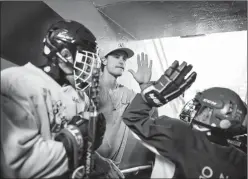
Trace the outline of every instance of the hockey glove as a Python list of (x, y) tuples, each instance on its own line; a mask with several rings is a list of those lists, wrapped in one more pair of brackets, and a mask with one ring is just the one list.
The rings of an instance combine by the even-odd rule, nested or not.
[(155, 107), (159, 107), (165, 104), (181, 95), (193, 84), (195, 80), (197, 75), (196, 72), (192, 72), (189, 77), (185, 79), (185, 76), (193, 69), (192, 65), (188, 65), (184, 61), (180, 66), (178, 61), (174, 61), (173, 63), (157, 81), (153, 82), (147, 86), (142, 90), (141, 94), (143, 98), (150, 106)]
[[(78, 167), (81, 163), (83, 156), (85, 155), (88, 137), (89, 131), (90, 129), (89, 124), (89, 120), (87, 119), (82, 118), (82, 116), (74, 116), (72, 120), (68, 123), (68, 125), (64, 128), (55, 136), (55, 140), (63, 143), (67, 153), (68, 158), (69, 170), (73, 170)], [(96, 140), (95, 144), (94, 149), (96, 149), (101, 145), (105, 131), (106, 125), (106, 121), (103, 115), (103, 114), (100, 113), (97, 118), (96, 125)]]

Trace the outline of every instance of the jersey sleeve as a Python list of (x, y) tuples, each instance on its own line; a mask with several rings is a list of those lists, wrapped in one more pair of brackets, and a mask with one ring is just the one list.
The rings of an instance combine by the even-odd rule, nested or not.
[(150, 117), (150, 112), (152, 108), (142, 100), (141, 94), (137, 94), (131, 103), (126, 109), (123, 115), (123, 120), (128, 127), (144, 142), (157, 149), (157, 150), (162, 156), (167, 157), (173, 161), (177, 161), (181, 160), (184, 154), (185, 148), (189, 146), (191, 142), (189, 135), (193, 135), (190, 132), (190, 128), (183, 122), (179, 120), (170, 118), (166, 116), (156, 117)]
[[(137, 93), (133, 90), (129, 89), (127, 89), (127, 92), (128, 96), (127, 94), (128, 103), (131, 103), (132, 101), (135, 97)], [(158, 109), (155, 107), (153, 107), (151, 111), (150, 109), (149, 116), (152, 116), (150, 117), (154, 118), (158, 117)]]
[(62, 143), (50, 139), (47, 136), (41, 135), (41, 130), (45, 130), (49, 131), (50, 129), (44, 129), (44, 128), (39, 121), (43, 120), (47, 123), (49, 123), (48, 113), (44, 99), (40, 98), (34, 105), (33, 98), (39, 98), (32, 93), (32, 82), (24, 78), (18, 78), (15, 80), (11, 79), (7, 76), (1, 74), (1, 157), (1, 167), (4, 168), (3, 174), (7, 177), (14, 178), (48, 178), (64, 174), (68, 169), (68, 161), (65, 149)]

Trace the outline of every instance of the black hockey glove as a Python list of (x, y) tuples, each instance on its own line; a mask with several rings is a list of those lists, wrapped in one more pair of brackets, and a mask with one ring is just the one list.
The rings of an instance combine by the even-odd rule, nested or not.
[[(89, 124), (89, 120), (87, 119), (82, 118), (82, 116), (74, 116), (72, 120), (68, 123), (68, 125), (64, 128), (56, 135), (55, 140), (63, 142), (64, 145), (67, 153), (69, 165), (69, 170), (73, 170), (78, 167), (81, 163), (83, 156), (85, 155), (87, 144), (88, 139), (91, 128)], [(102, 142), (106, 127), (106, 121), (103, 115), (103, 114), (100, 113), (97, 117), (97, 119), (95, 123), (96, 125), (96, 135), (95, 140), (96, 138), (94, 149), (96, 150), (102, 143)]]
[(155, 107), (159, 107), (165, 104), (181, 95), (193, 84), (195, 80), (197, 75), (196, 72), (192, 72), (189, 77), (185, 79), (185, 76), (193, 69), (192, 65), (188, 65), (184, 61), (180, 66), (178, 61), (174, 61), (173, 63), (165, 72), (156, 82), (153, 82), (143, 89), (141, 93), (143, 98), (150, 106)]

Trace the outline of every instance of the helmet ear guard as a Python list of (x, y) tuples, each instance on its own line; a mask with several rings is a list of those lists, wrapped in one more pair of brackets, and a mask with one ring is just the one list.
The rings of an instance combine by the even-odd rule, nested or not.
[[(55, 54), (58, 50), (55, 46), (51, 43), (50, 38), (52, 32), (50, 30), (46, 35), (43, 41), (44, 45), (44, 50), (43, 52), (46, 56), (50, 57), (50, 56)], [(48, 49), (47, 52), (45, 49)]]
[[(51, 37), (53, 34), (51, 33), (57, 33), (52, 30), (50, 30), (46, 35), (45, 39), (44, 40), (44, 49), (43, 53), (50, 59), (57, 60), (53, 58), (56, 56), (60, 59), (64, 61), (66, 63), (68, 63), (68, 61), (61, 53), (62, 50), (66, 48), (61, 46), (63, 45), (58, 45), (58, 44), (57, 42), (58, 47), (55, 46), (51, 41)], [(69, 51), (68, 48), (67, 50)]]

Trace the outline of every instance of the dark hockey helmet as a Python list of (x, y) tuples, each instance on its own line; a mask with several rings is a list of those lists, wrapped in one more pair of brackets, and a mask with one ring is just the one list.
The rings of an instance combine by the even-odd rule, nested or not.
[(202, 92), (197, 93), (194, 99), (188, 102), (183, 108), (180, 114), (180, 119), (192, 125), (196, 124), (198, 126), (202, 126), (203, 128), (212, 129), (216, 128), (223, 129), (227, 129), (232, 127), (232, 125), (241, 126), (244, 120), (247, 113), (247, 109), (245, 103), (241, 99), (239, 95), (230, 89), (218, 87), (214, 87), (206, 90)]
[(73, 68), (73, 73), (75, 82), (75, 86), (77, 90), (84, 90), (92, 84), (91, 78), (93, 73), (97, 73), (101, 62), (97, 53), (97, 46), (96, 39), (92, 32), (87, 28), (83, 25), (75, 21), (69, 20), (64, 20), (58, 22), (54, 24), (49, 28), (47, 33), (44, 39), (44, 55), (50, 60), (56, 63), (58, 59), (63, 61), (69, 66)]

